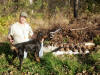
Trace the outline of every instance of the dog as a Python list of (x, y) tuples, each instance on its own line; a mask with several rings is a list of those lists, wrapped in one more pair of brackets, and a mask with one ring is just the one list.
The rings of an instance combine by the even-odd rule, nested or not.
[(14, 55), (12, 59), (13, 61), (14, 59), (14, 58), (18, 56), (20, 63), (19, 68), (21, 71), (22, 61), (23, 63), (24, 52), (25, 50), (28, 54), (29, 52), (34, 53), (35, 58), (37, 62), (40, 62), (39, 54), (40, 48), (41, 50), (41, 45), (43, 42), (45, 38), (45, 36), (42, 32), (38, 32), (37, 37), (36, 38), (29, 41), (16, 44), (11, 46), (11, 48), (13, 51)]

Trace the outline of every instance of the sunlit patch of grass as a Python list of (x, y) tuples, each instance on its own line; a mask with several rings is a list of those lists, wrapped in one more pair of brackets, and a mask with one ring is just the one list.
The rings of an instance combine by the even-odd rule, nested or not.
[(57, 58), (51, 54), (46, 54), (43, 59), (44, 62), (41, 63), (44, 65), (46, 71), (47, 69), (48, 73), (47, 74), (61, 75), (65, 75), (64, 74), (63, 68), (62, 70), (63, 64), (62, 66), (63, 62), (58, 58)]

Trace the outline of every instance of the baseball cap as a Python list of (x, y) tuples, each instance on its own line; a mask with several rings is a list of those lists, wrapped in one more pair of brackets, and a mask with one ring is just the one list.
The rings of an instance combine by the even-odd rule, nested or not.
[(22, 12), (21, 11), (20, 16), (22, 16), (27, 18), (28, 16), (26, 12)]

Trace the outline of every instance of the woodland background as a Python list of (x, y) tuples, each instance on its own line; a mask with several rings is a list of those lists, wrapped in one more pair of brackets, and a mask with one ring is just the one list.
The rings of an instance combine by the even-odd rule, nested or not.
[[(0, 75), (6, 75), (10, 74), (11, 75), (44, 75), (100, 75), (100, 32), (100, 0), (0, 0), (0, 42)], [(9, 43), (7, 40), (8, 31), (11, 24), (15, 23), (19, 18), (20, 12), (21, 12), (24, 11), (28, 13), (28, 17), (27, 20), (31, 26), (34, 32), (35, 31), (40, 29), (46, 30), (50, 30), (54, 29), (61, 28), (64, 30), (62, 32), (66, 31), (67, 33), (67, 29), (80, 28), (91, 27), (90, 29), (95, 35), (92, 40), (97, 45), (94, 51), (89, 54), (85, 55), (68, 55), (60, 56), (56, 57), (50, 53), (45, 54), (41, 61), (41, 63), (38, 63), (33, 60), (31, 62), (31, 60), (27, 58), (24, 62), (23, 66), (22, 71), (20, 71), (15, 67), (17, 67), (19, 63), (18, 58), (15, 58), (17, 59), (13, 61), (14, 65), (12, 65), (8, 62), (11, 61), (11, 57), (13, 56), (10, 50)], [(64, 40), (63, 39), (64, 44), (68, 39), (65, 39), (66, 37), (62, 35)], [(76, 41), (81, 42), (75, 37), (76, 38), (71, 41), (74, 42)], [(97, 32), (93, 32), (95, 31), (92, 29), (96, 27), (98, 29)], [(82, 31), (86, 33), (86, 35), (90, 36), (86, 31)], [(51, 41), (52, 40), (48, 40), (44, 42), (47, 43)], [(83, 39), (86, 37), (80, 36), (84, 38), (81, 39)], [(91, 40), (90, 38), (87, 40)], [(77, 36), (80, 37), (78, 34)], [(60, 33), (63, 34), (65, 33)]]

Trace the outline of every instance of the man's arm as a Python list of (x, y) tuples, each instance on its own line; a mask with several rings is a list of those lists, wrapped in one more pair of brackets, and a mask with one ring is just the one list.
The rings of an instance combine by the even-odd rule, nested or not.
[(12, 26), (11, 26), (8, 33), (8, 40), (9, 40), (12, 45), (14, 41), (13, 34), (13, 30)]
[(30, 38), (33, 38), (34, 36), (34, 34), (30, 25), (29, 25), (28, 29), (29, 27), (29, 34)]
[(13, 44), (14, 40), (12, 35), (9, 35), (8, 37), (8, 41), (9, 40), (11, 44)]

